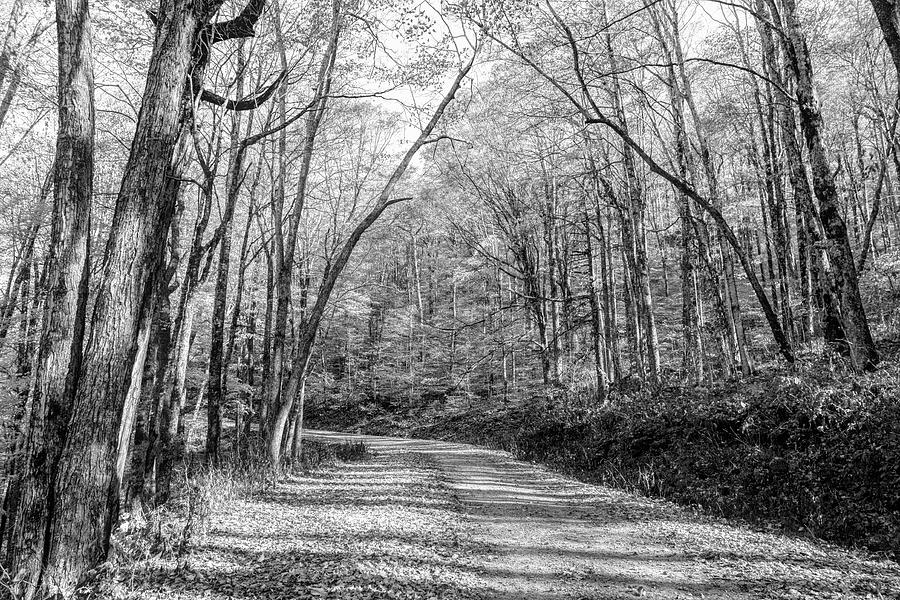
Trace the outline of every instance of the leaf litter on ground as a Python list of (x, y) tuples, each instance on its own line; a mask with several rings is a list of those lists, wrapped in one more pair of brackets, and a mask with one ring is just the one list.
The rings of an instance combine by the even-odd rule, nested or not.
[(480, 598), (474, 576), (473, 549), (455, 500), (440, 482), (433, 466), (416, 454), (379, 455), (366, 462), (340, 463), (323, 471), (290, 476), (251, 500), (234, 501), (210, 517), (210, 527), (196, 542), (186, 560), (154, 558), (140, 561), (118, 576), (116, 596), (129, 599), (255, 599), (264, 600), (324, 598), (354, 600), (431, 600)]
[[(664, 600), (701, 598), (730, 600), (816, 598), (868, 600), (900, 598), (900, 565), (812, 540), (749, 529), (741, 524), (698, 514), (665, 501), (639, 497), (621, 490), (578, 482), (542, 467), (514, 460), (508, 453), (448, 442), (365, 437), (377, 451), (363, 462), (340, 463), (324, 470), (288, 478), (247, 500), (219, 504), (209, 519), (210, 526), (197, 538), (186, 560), (151, 558), (140, 560), (118, 573), (117, 597), (189, 600), (202, 598), (267, 600), (324, 598), (336, 600), (613, 599), (636, 597)], [(318, 433), (326, 440), (354, 435)]]

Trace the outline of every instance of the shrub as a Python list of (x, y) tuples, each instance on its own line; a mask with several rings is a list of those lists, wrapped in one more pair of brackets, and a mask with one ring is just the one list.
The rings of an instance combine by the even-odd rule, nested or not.
[(370, 457), (369, 448), (361, 441), (349, 441), (337, 445), (335, 449), (335, 454), (337, 459), (344, 462), (352, 462), (365, 460)]
[(546, 402), (532, 405), (521, 420), (512, 448), (521, 458), (549, 462), (579, 476), (696, 506), (727, 516), (781, 523), (785, 528), (844, 543), (856, 543), (900, 556), (900, 419), (900, 378), (894, 365), (874, 375), (852, 376), (810, 364), (803, 372), (758, 378), (736, 385), (708, 389), (667, 388), (651, 396), (636, 391), (616, 398), (605, 408)]
[(351, 441), (338, 443), (334, 442), (322, 442), (314, 440), (304, 440), (301, 449), (300, 468), (305, 471), (334, 465), (337, 461), (346, 462), (365, 460), (371, 456), (370, 449), (361, 441)]

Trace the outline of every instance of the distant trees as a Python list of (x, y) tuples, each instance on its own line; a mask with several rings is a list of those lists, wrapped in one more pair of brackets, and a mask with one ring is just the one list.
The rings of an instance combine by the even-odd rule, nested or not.
[[(794, 360), (792, 288), (793, 260), (785, 206), (785, 193), (775, 171), (778, 153), (772, 102), (763, 97), (760, 112), (766, 170), (765, 188), (768, 204), (763, 216), (768, 218), (774, 260), (772, 273), (778, 283), (769, 298), (750, 263), (748, 253), (720, 208), (718, 177), (693, 97), (681, 47), (677, 9), (669, 4), (647, 5), (640, 10), (652, 24), (660, 50), (659, 61), (643, 67), (638, 59), (635, 68), (660, 69), (667, 73), (673, 154), (664, 147), (661, 152), (670, 167), (652, 153), (650, 146), (630, 133), (621, 115), (609, 116), (594, 98), (597, 78), (611, 78), (601, 89), (611, 90), (613, 111), (617, 112), (617, 63), (607, 39), (605, 53), (590, 33), (592, 24), (581, 20), (578, 10), (567, 8), (576, 24), (569, 24), (551, 2), (529, 14), (555, 28), (555, 39), (569, 48), (568, 65), (536, 57), (533, 46), (529, 49), (501, 29), (491, 34), (499, 45), (518, 58), (572, 104), (587, 123), (604, 124), (642, 158), (652, 172), (666, 179), (683, 198), (679, 219), (682, 229), (682, 322), (684, 367), (688, 372), (703, 373), (698, 328), (702, 319), (693, 296), (705, 287), (724, 328), (734, 321), (733, 333), (721, 339), (721, 344), (734, 345), (741, 339), (734, 304), (726, 312), (724, 298), (735, 296), (728, 269), (711, 264), (710, 239), (702, 220), (692, 216), (692, 204), (707, 213), (731, 249), (718, 249), (717, 263), (728, 264), (732, 251), (741, 263), (783, 355), (789, 362)], [(827, 328), (829, 340), (846, 349), (854, 367), (869, 370), (879, 361), (861, 299), (851, 245), (823, 141), (821, 115), (814, 99), (812, 67), (805, 39), (792, 1), (777, 6), (773, 2), (763, 29), (777, 22), (789, 83), (796, 91), (796, 100), (782, 93), (782, 100), (790, 100), (798, 109), (800, 129), (806, 142), (817, 206), (810, 206), (803, 191), (797, 197), (806, 219), (819, 226), (826, 244), (831, 281), (816, 280), (826, 320), (840, 329)], [(753, 74), (752, 83), (757, 91), (761, 80), (770, 99), (774, 82), (749, 66), (743, 69)], [(697, 159), (687, 140), (686, 107), (693, 119)], [(655, 92), (647, 86), (637, 88), (638, 106)], [(702, 272), (701, 263), (709, 265), (710, 286), (702, 285), (697, 274)], [(697, 161), (706, 175), (706, 192), (699, 190)], [(809, 236), (803, 235), (803, 255), (812, 255)], [(763, 50), (772, 53), (768, 30), (763, 32)], [(783, 79), (770, 60), (761, 70), (770, 70), (776, 79)], [(482, 26), (487, 26), (475, 12), (469, 17)], [(791, 126), (791, 120), (781, 119), (780, 127)], [(743, 371), (747, 371), (747, 357), (742, 354)], [(840, 306), (831, 307), (831, 295)], [(755, 6), (746, 10), (759, 16)], [(727, 67), (726, 61), (709, 60)], [(658, 124), (650, 128), (662, 134)], [(566, 58), (557, 52), (557, 62)]]
[[(373, 352), (399, 362), (392, 385), (379, 374), (379, 393), (360, 391), (351, 402), (383, 404), (414, 380), (418, 398), (492, 398), (494, 381), (516, 380), (517, 398), (537, 392), (568, 397), (590, 386), (599, 402), (618, 386), (680, 380), (695, 383), (751, 373), (767, 356), (758, 334), (761, 317), (783, 358), (792, 363), (822, 342), (857, 370), (873, 369), (879, 360), (872, 333), (870, 285), (858, 272), (871, 251), (890, 261), (897, 243), (896, 208), (881, 209), (884, 186), (893, 186), (898, 173), (882, 161), (893, 156), (895, 73), (885, 47), (848, 45), (839, 60), (821, 56), (808, 48), (806, 25), (791, 2), (767, 2), (722, 8), (721, 27), (699, 46), (682, 9), (671, 2), (610, 5), (608, 18), (585, 6), (550, 3), (527, 8), (517, 4), (459, 5), (459, 10), (492, 38), (497, 55), (519, 60), (494, 69), (455, 135), (460, 139), (440, 153), (441, 172), (428, 181), (443, 209), (410, 226), (427, 230), (449, 217), (454, 226), (439, 239), (442, 254), (453, 257), (454, 266), (418, 260), (416, 271), (436, 270), (433, 311), (425, 330), (433, 334), (421, 362), (401, 360), (411, 336), (400, 316), (417, 310), (418, 299), (371, 302), (381, 324), (377, 345), (359, 330), (365, 321), (350, 314), (335, 315), (335, 345), (322, 345), (334, 362), (357, 364), (356, 379), (375, 375), (354, 357)], [(861, 41), (878, 28), (873, 12), (826, 35)], [(342, 376), (322, 362), (320, 402), (341, 404), (335, 394)], [(878, 111), (836, 111), (837, 102), (858, 102), (862, 93)], [(833, 60), (860, 65), (835, 84)], [(412, 269), (407, 253), (396, 253), (387, 269)], [(625, 23), (641, 22), (652, 38), (633, 36)], [(336, 342), (360, 331), (356, 350)], [(405, 295), (405, 283), (371, 277)], [(829, 78), (815, 79), (817, 59)]]
[[(1, 131), (22, 85), (24, 74), (29, 58), (40, 38), (53, 22), (41, 15), (35, 23), (29, 23), (28, 15), (29, 11), (24, 0), (13, 0), (9, 18), (3, 38), (3, 43), (0, 49), (0, 129)], [(30, 34), (26, 37), (27, 29), (29, 25), (33, 27)], [(37, 9), (38, 13), (43, 13), (42, 7)], [(4, 162), (10, 156), (6, 154), (3, 158)]]

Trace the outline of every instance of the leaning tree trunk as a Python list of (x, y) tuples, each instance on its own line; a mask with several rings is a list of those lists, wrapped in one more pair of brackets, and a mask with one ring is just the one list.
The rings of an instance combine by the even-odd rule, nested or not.
[(459, 72), (445, 95), (428, 122), (395, 169), (382, 190), (375, 205), (351, 233), (340, 249), (323, 276), (316, 300), (299, 332), (297, 348), (289, 379), (278, 404), (274, 409), (273, 425), (268, 432), (267, 447), (269, 459), (274, 469), (280, 465), (283, 433), (295, 399), (304, 379), (314, 342), (328, 301), (338, 279), (362, 236), (388, 207), (404, 199), (391, 196), (419, 149), (429, 141), (429, 137), (458, 91), (462, 83), (474, 64), (474, 55)]
[(881, 29), (884, 39), (892, 58), (898, 79), (900, 81), (900, 5), (894, 0), (871, 0), (872, 5)]

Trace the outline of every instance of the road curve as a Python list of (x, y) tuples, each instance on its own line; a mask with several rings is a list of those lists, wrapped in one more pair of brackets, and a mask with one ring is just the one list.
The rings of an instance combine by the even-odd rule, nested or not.
[[(247, 473), (214, 472), (191, 487), (200, 497), (188, 555), (159, 551), (158, 544), (145, 555), (140, 534), (134, 547), (117, 533), (113, 546), (122, 555), (107, 586), (91, 597), (131, 600), (569, 600), (646, 598), (655, 599), (891, 599), (900, 597), (900, 570), (896, 563), (868, 559), (855, 553), (809, 541), (756, 531), (692, 513), (665, 502), (646, 499), (604, 487), (583, 484), (499, 452), (462, 444), (310, 431), (306, 438), (334, 443), (361, 439), (374, 451), (366, 459), (288, 475), (276, 482)], [(183, 523), (159, 520), (159, 540), (181, 540)]]
[(584, 484), (512, 458), (508, 453), (448, 442), (308, 431), (305, 437), (325, 442), (363, 440), (378, 456), (419, 457), (431, 465), (459, 505), (459, 511), (478, 552), (472, 558), (476, 564), (474, 586), (484, 598), (508, 599), (697, 598), (747, 599), (755, 598), (900, 598), (900, 570), (896, 563), (869, 559), (849, 551), (806, 540), (757, 531), (693, 513), (666, 502), (647, 499), (605, 487)]

